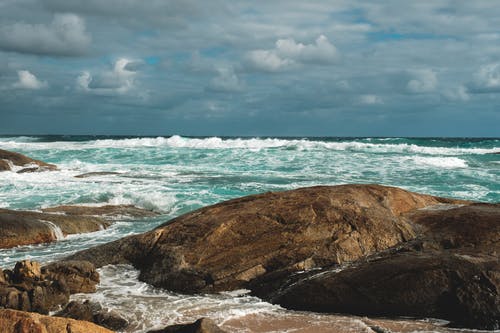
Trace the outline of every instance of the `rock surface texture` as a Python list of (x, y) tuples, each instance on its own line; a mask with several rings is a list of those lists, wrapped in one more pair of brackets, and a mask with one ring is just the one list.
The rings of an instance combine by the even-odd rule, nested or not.
[(0, 149), (0, 171), (7, 171), (12, 169), (11, 165), (21, 167), (24, 169), (19, 170), (18, 173), (29, 172), (36, 172), (43, 171), (56, 170), (57, 168), (55, 165), (36, 160), (19, 153)]
[[(305, 188), (289, 191), (248, 196), (203, 208), (176, 218), (147, 233), (126, 238), (75, 254), (72, 258), (88, 260), (98, 265), (130, 263), (141, 271), (140, 279), (159, 287), (186, 293), (210, 292), (246, 288), (262, 298), (296, 309), (332, 312), (339, 311), (357, 314), (430, 316), (452, 320), (458, 325), (480, 328), (496, 328), (499, 324), (499, 275), (500, 205), (480, 204), (413, 193), (398, 188), (375, 185), (343, 185)], [(427, 288), (426, 292), (403, 297), (404, 281), (408, 281), (410, 288)], [(460, 309), (460, 317), (444, 310), (448, 306)], [(350, 303), (353, 297), (360, 303), (356, 306)], [(374, 281), (370, 275), (377, 276), (380, 281)]]
[(81, 321), (65, 318), (47, 316), (34, 313), (25, 312), (6, 309), (0, 309), (0, 333), (112, 333), (112, 331), (89, 322), (85, 321)]
[(51, 311), (56, 310), (59, 306), (64, 305), (69, 302), (69, 295), (75, 293), (86, 293), (95, 291), (96, 286), (99, 282), (99, 276), (95, 269), (94, 265), (88, 262), (70, 261), (64, 262), (60, 262), (41, 267), (39, 263), (25, 260), (17, 263), (12, 271), (8, 270), (0, 271), (0, 308), (6, 308), (25, 311), (29, 311), (47, 314)]
[(63, 310), (55, 314), (55, 316), (70, 318), (78, 320), (85, 320), (113, 330), (124, 330), (128, 325), (128, 321), (116, 312), (112, 310), (104, 309), (98, 303), (94, 303), (87, 300), (83, 303), (74, 301), (70, 302)]
[(214, 323), (211, 319), (207, 318), (201, 318), (194, 322), (194, 323), (173, 325), (165, 327), (164, 329), (148, 331), (148, 333), (228, 333), (223, 330)]

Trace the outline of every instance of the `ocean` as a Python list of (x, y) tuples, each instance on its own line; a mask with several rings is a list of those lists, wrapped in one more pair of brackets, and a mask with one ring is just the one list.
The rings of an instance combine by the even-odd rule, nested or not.
[[(0, 149), (15, 151), (57, 165), (59, 171), (36, 173), (0, 172), (0, 208), (33, 210), (64, 204), (89, 205), (132, 204), (159, 212), (160, 216), (135, 220), (119, 217), (110, 229), (88, 234), (67, 236), (52, 244), (20, 247), (0, 251), (0, 268), (11, 268), (16, 261), (28, 258), (43, 262), (58, 259), (76, 251), (133, 234), (144, 232), (172, 218), (197, 208), (244, 195), (316, 185), (331, 185), (351, 183), (375, 183), (400, 187), (408, 190), (446, 197), (492, 202), (500, 202), (500, 153), (500, 138), (275, 138), (183, 137), (175, 135), (168, 137), (58, 136), (0, 136)], [(264, 302), (241, 291), (211, 295), (185, 296), (153, 288), (137, 280), (137, 271), (128, 266), (107, 266), (100, 270), (102, 282), (97, 293), (92, 295), (75, 295), (75, 299), (93, 299), (124, 314), (132, 323), (127, 332), (144, 332), (153, 327), (194, 320), (202, 316), (210, 317), (227, 329), (236, 332), (332, 332), (332, 327), (342, 327), (341, 332), (370, 332), (361, 318), (349, 316), (323, 315), (289, 311)], [(397, 332), (428, 332), (435, 329), (433, 320), (402, 319), (394, 322)], [(115, 172), (119, 174), (79, 178), (73, 176), (90, 172)], [(438, 332), (449, 332), (444, 328), (439, 328)]]

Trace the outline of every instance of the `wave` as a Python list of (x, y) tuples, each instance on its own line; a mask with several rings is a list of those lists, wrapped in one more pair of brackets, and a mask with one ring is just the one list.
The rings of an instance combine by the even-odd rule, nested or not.
[(411, 143), (401, 143), (401, 139), (376, 142), (367, 141), (367, 139), (334, 141), (315, 139), (249, 138), (222, 138), (218, 137), (200, 138), (191, 138), (176, 135), (169, 137), (112, 139), (103, 139), (79, 142), (75, 141), (39, 142), (5, 141), (0, 141), (0, 148), (11, 149), (25, 149), (29, 150), (52, 149), (65, 150), (111, 148), (163, 148), (212, 149), (245, 149), (255, 151), (267, 149), (312, 150), (347, 151), (373, 153), (391, 153), (412, 154), (445, 155), (487, 154), (500, 151), (500, 147), (486, 148), (468, 148), (455, 146), (451, 147), (441, 146), (428, 146)]
[(431, 166), (441, 168), (465, 168), (468, 166), (466, 161), (456, 157), (430, 157), (416, 156), (410, 158), (418, 165)]

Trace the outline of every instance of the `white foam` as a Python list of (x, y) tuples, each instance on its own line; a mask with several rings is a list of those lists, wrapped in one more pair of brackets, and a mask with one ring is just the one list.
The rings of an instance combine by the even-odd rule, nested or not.
[(410, 158), (417, 164), (420, 165), (436, 167), (441, 168), (465, 168), (468, 166), (466, 161), (457, 157), (433, 157), (415, 156)]
[(53, 222), (45, 220), (38, 220), (41, 222), (47, 225), (50, 229), (53, 236), (56, 240), (61, 240), (65, 238), (65, 237), (62, 231), (59, 226), (55, 225)]

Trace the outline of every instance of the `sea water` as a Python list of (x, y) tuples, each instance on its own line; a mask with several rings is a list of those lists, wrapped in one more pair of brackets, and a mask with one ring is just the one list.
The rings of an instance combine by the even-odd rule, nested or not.
[[(0, 208), (35, 210), (63, 204), (89, 205), (130, 204), (157, 211), (160, 216), (140, 219), (118, 218), (109, 229), (87, 234), (68, 236), (52, 244), (20, 247), (0, 251), (0, 268), (12, 267), (16, 261), (28, 258), (44, 262), (61, 258), (71, 253), (129, 235), (146, 231), (174, 217), (200, 207), (240, 196), (269, 191), (279, 191), (314, 185), (332, 185), (350, 183), (375, 183), (400, 187), (408, 190), (440, 196), (490, 202), (500, 202), (500, 153), (500, 138), (256, 138), (180, 137), (9, 136), (1, 136), (0, 149), (15, 151), (57, 165), (58, 171), (35, 173), (0, 172)], [(362, 318), (312, 314), (288, 311), (249, 296), (243, 292), (192, 296), (180, 295), (153, 288), (137, 280), (137, 271), (128, 266), (109, 266), (101, 269), (102, 282), (96, 294), (74, 296), (81, 299), (93, 299), (124, 314), (132, 322), (128, 332), (142, 332), (154, 327), (197, 319), (202, 316), (209, 316), (228, 330), (240, 332), (371, 332)], [(398, 332), (425, 332), (436, 330), (434, 323), (411, 320), (390, 322)], [(87, 172), (114, 172), (118, 174), (74, 178)], [(449, 331), (439, 327), (438, 332)]]

